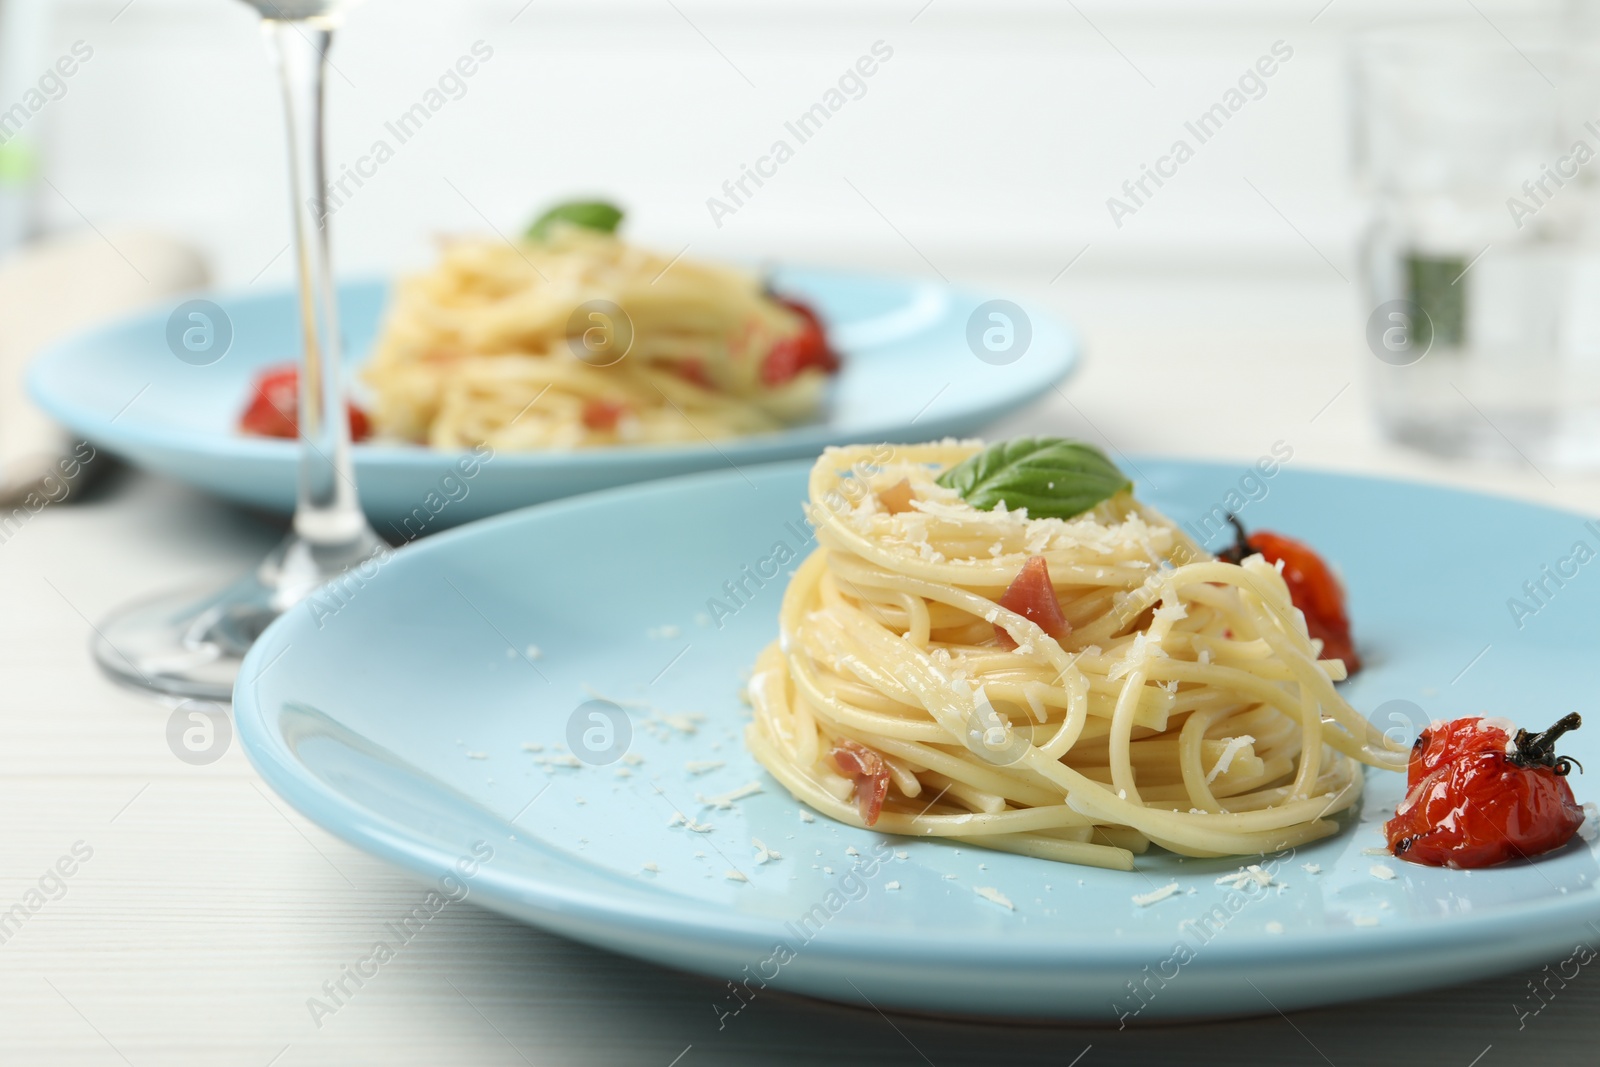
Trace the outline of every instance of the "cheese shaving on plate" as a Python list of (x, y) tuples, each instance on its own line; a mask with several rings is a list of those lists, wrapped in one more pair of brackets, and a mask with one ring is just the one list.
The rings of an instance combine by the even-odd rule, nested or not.
[(994, 887), (974, 887), (975, 894), (986, 900), (1010, 910), (1015, 910), (1013, 903), (1002, 893)]
[(1140, 907), (1147, 907), (1176, 895), (1180, 889), (1179, 883), (1173, 882), (1147, 893), (1134, 895), (1130, 898), (1134, 904)]

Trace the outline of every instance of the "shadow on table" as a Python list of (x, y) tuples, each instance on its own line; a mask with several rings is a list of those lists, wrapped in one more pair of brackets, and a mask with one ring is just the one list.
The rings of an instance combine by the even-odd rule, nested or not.
[(1438, 1064), (1448, 1067), (1486, 1067), (1517, 1062), (1545, 1064), (1594, 1063), (1594, 1019), (1600, 1008), (1600, 975), (1555, 967), (1496, 978), (1461, 987), (1311, 1011), (1217, 1022), (1109, 1027), (947, 1020), (818, 1001), (764, 990), (736, 1016), (726, 1016), (725, 984), (614, 955), (534, 930), (490, 913), (468, 909), (451, 935), (473, 941), (472, 952), (441, 951), (473, 962), (448, 976), (465, 1003), (456, 1021), (465, 1026), (490, 1024), (530, 1062), (698, 1067), (708, 1064), (836, 1064), (911, 1065), (1004, 1064), (1091, 1067), (1103, 1064), (1289, 1065)]

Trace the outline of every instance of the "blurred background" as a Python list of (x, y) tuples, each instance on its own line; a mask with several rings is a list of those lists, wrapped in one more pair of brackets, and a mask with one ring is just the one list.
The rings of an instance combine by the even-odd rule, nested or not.
[[(332, 160), (353, 165), (396, 119), (479, 39), (493, 47), (493, 60), (338, 213), (339, 259), (348, 270), (381, 272), (428, 259), (428, 232), (520, 224), (538, 203), (576, 189), (606, 190), (631, 206), (637, 237), (733, 256), (785, 255), (920, 271), (925, 265), (859, 195), (864, 194), (942, 270), (1059, 271), (1085, 243), (1096, 243), (1080, 269), (1329, 271), (1241, 176), (1247, 176), (1334, 264), (1348, 265), (1358, 215), (1351, 178), (1345, 43), (1352, 30), (1428, 17), (1457, 17), (1497, 42), (1493, 19), (1564, 9), (1561, 0), (1079, 0), (854, 0), (832, 4), (791, 0), (385, 0), (356, 8), (332, 59)], [(136, 224), (164, 228), (205, 248), (223, 285), (289, 280), (286, 221), (259, 208), (283, 187), (278, 110), (253, 10), (224, 0), (5, 0), (7, 101), (78, 40), (95, 54), (7, 148), (6, 182), (36, 230)], [(1279, 39), (1294, 49), (1279, 75), (1169, 187), (1117, 229), (1104, 204)], [(758, 155), (878, 39), (894, 48), (894, 59), (751, 203), (716, 228), (703, 202)]]
[[(1375, 457), (1373, 377), (1386, 373), (1362, 339), (1377, 300), (1362, 279), (1361, 242), (1372, 212), (1357, 180), (1352, 40), (1364, 31), (1419, 22), (1454, 26), (1458, 37), (1545, 77), (1518, 42), (1532, 17), (1585, 26), (1589, 0), (558, 0), (384, 0), (355, 7), (331, 59), (331, 172), (346, 176), (333, 224), (337, 270), (344, 275), (386, 275), (428, 264), (439, 233), (520, 229), (541, 205), (573, 194), (601, 193), (630, 208), (629, 236), (667, 251), (756, 262), (779, 259), (945, 277), (1039, 298), (1071, 319), (1087, 337), (1090, 363), (1074, 385), (1089, 406), (1128, 388), (1130, 367), (1171, 387), (1171, 399), (1292, 409), (1312, 459), (1349, 466)], [(134, 268), (121, 281), (142, 290), (141, 255), (171, 255), (152, 233), (198, 250), (213, 282), (225, 289), (287, 284), (292, 278), (284, 194), (280, 108), (252, 9), (230, 0), (1, 0), (0, 109), (23, 99), (62, 56), (79, 60), (37, 108), (0, 112), (0, 249), (43, 236), (79, 235)], [(1103, 411), (1094, 432), (1131, 449), (1259, 455), (1261, 429), (1212, 418), (1201, 441), (1192, 418), (1135, 419), (1123, 408)], [(876, 46), (891, 57), (853, 84), (825, 126), (800, 145), (786, 130)], [(1536, 452), (1500, 430), (1520, 417), (1533, 434), (1545, 410), (1536, 403), (1530, 416), (1490, 410), (1480, 435), (1514, 465)], [(738, 204), (725, 191), (781, 137), (796, 145), (795, 155)], [(1244, 79), (1243, 105), (1196, 136), (1189, 129)], [(1382, 460), (1451, 479), (1459, 471), (1384, 451)], [(1502, 480), (1507, 488), (1552, 486), (1525, 469)], [(474, 47), (482, 60), (469, 78), (451, 71)], [(1161, 163), (1181, 137), (1196, 150), (1180, 163)], [(1326, 423), (1303, 431), (1341, 389)], [(1480, 407), (1503, 390), (1486, 378)], [(1226, 358), (1228, 382), (1205, 370)], [(422, 103), (427, 119), (396, 125)], [(1177, 171), (1155, 185), (1148, 167)], [(1251, 74), (1269, 56), (1271, 76)]]
[[(385, 0), (356, 7), (332, 58), (332, 160), (352, 165), (444, 72), (481, 39), (494, 56), (337, 214), (338, 259), (347, 271), (379, 273), (428, 261), (430, 232), (519, 226), (540, 203), (578, 189), (607, 192), (630, 206), (635, 237), (708, 255), (799, 258), (925, 272), (912, 243), (946, 275), (1003, 272), (1048, 283), (1087, 243), (1094, 245), (1072, 273), (1264, 271), (1334, 277), (1307, 240), (1348, 274), (1359, 215), (1351, 178), (1346, 43), (1352, 31), (1420, 18), (1453, 16), (1498, 42), (1492, 20), (1566, 6), (1537, 0), (920, 0)], [(163, 228), (204, 248), (222, 285), (289, 281), (286, 219), (260, 208), (283, 189), (278, 109), (253, 10), (223, 0), (6, 0), (6, 101), (79, 40), (95, 54), (7, 148), (6, 183), (36, 231), (135, 225)], [(1294, 57), (1161, 194), (1116, 227), (1105, 204), (1280, 39)], [(894, 57), (747, 206), (715, 226), (705, 206), (879, 39)]]

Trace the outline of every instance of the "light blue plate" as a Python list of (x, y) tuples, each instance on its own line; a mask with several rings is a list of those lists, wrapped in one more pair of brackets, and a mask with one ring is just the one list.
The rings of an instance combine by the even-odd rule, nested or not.
[[(969, 320), (990, 297), (929, 282), (818, 270), (784, 269), (772, 275), (776, 288), (814, 304), (846, 359), (823, 420), (775, 434), (684, 446), (607, 448), (577, 452), (501, 453), (464, 483), (452, 476), (460, 455), (417, 446), (359, 445), (353, 450), (362, 504), (380, 532), (404, 537), (541, 501), (666, 476), (813, 455), (824, 445), (861, 440), (913, 441), (967, 435), (1036, 398), (1070, 373), (1077, 362), (1077, 341), (1063, 324), (1035, 306), (1023, 308), (1031, 337), (1023, 350), (1020, 332), (1011, 335), (1019, 356), (1007, 364), (981, 361), (968, 341)], [(218, 362), (199, 367), (178, 359), (167, 344), (167, 327), (179, 299), (66, 341), (41, 355), (30, 370), (29, 389), (37, 403), (72, 432), (139, 465), (248, 505), (286, 512), (295, 505), (296, 444), (241, 435), (234, 429), (259, 368), (299, 358), (298, 322), (289, 290), (214, 295), (233, 326), (232, 346)], [(379, 328), (389, 289), (376, 282), (345, 286), (341, 295), (341, 321), (353, 367), (365, 361)]]
[[(1215, 882), (1240, 864), (1147, 853), (1134, 874), (1081, 868), (814, 821), (745, 753), (740, 685), (758, 650), (773, 638), (782, 582), (751, 579), (780, 541), (801, 549), (805, 464), (782, 464), (647, 484), (522, 511), (409, 546), (367, 579), (277, 621), (248, 654), (234, 698), (240, 739), (268, 783), (311, 819), (359, 847), (432, 880), (464, 867), (445, 887), (482, 905), (583, 941), (710, 976), (721, 1022), (737, 1026), (731, 981), (901, 1009), (993, 1016), (1047, 1016), (1107, 1023), (1283, 1010), (1458, 982), (1567, 955), (1600, 918), (1596, 854), (1582, 841), (1537, 861), (1470, 873), (1424, 868), (1370, 853), (1403, 789), (1400, 775), (1371, 771), (1364, 808), (1337, 837), (1262, 862), (1284, 887), (1230, 889)], [(1536, 727), (1595, 704), (1600, 575), (1580, 571), (1518, 628), (1506, 605), (1541, 568), (1600, 538), (1577, 515), (1432, 487), (1287, 469), (1253, 482), (1244, 520), (1309, 538), (1344, 570), (1367, 669), (1347, 689), (1350, 700), (1404, 740), (1427, 718), (1493, 711)], [(1141, 459), (1140, 493), (1180, 522), (1197, 522), (1241, 486), (1242, 468)], [(1592, 770), (1573, 781), (1580, 800), (1600, 798), (1600, 717), (1565, 747)], [(629, 756), (609, 765), (562, 766), (564, 754), (606, 751), (631, 729)], [(627, 729), (610, 733), (584, 704), (598, 695), (628, 707)], [(711, 597), (732, 605), (727, 583), (744, 584), (743, 605), (718, 628), (705, 619)], [(1131, 899), (1175, 880), (1179, 894), (1143, 908)], [(723, 809), (707, 801), (751, 783), (762, 790)], [(761, 864), (753, 838), (783, 855)], [(977, 894), (997, 889), (1014, 911)]]

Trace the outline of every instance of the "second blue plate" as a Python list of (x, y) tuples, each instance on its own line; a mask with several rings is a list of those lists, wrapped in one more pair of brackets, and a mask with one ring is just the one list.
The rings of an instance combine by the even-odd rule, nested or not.
[[(1037, 307), (1014, 304), (1010, 323), (989, 319), (988, 296), (931, 282), (805, 269), (775, 271), (772, 284), (818, 308), (845, 360), (823, 420), (777, 433), (683, 446), (628, 446), (561, 452), (501, 452), (464, 479), (456, 477), (458, 454), (417, 446), (357, 445), (353, 454), (362, 503), (380, 533), (404, 538), (529, 504), (664, 476), (813, 455), (823, 446), (861, 440), (913, 441), (968, 435), (1041, 395), (1072, 372), (1078, 359), (1075, 338), (1063, 324)], [(230, 322), (232, 345), (220, 361), (199, 367), (177, 359), (167, 341), (168, 320), (179, 302), (149, 310), (62, 343), (40, 356), (30, 371), (29, 389), (40, 406), (74, 433), (131, 462), (245, 504), (285, 512), (293, 510), (298, 461), (296, 443), (241, 435), (234, 427), (260, 368), (295, 360), (300, 350), (296, 302), (288, 289), (257, 294), (212, 294)], [(341, 293), (341, 322), (353, 366), (358, 368), (375, 340), (389, 292), (385, 283), (349, 284)], [(444, 505), (419, 511), (430, 499)]]

